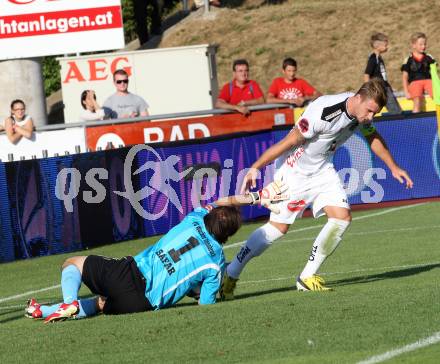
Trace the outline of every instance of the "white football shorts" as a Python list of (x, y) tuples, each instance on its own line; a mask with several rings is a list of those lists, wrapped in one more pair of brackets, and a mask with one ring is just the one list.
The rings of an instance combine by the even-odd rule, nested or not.
[(324, 170), (312, 176), (307, 176), (289, 171), (286, 173), (286, 166), (284, 165), (275, 173), (274, 180), (282, 180), (289, 185), (289, 199), (281, 202), (278, 205), (280, 209), (280, 214), (271, 213), (270, 217), (270, 221), (288, 224), (292, 224), (297, 217), (301, 218), (304, 211), (308, 206), (312, 205), (313, 216), (317, 218), (325, 214), (323, 209), (327, 206), (335, 206), (350, 209), (347, 196), (345, 192), (341, 181), (337, 173), (333, 167), (324, 169)]

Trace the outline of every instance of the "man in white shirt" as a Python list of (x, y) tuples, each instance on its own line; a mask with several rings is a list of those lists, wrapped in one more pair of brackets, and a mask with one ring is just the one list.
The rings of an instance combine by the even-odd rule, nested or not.
[(106, 99), (103, 105), (106, 115), (110, 115), (111, 119), (120, 118), (132, 118), (142, 116), (147, 116), (149, 115), (148, 111), (149, 105), (143, 98), (128, 91), (129, 78), (127, 72), (124, 70), (120, 69), (113, 72), (113, 79), (116, 89), (116, 93), (115, 93)]
[(363, 84), (356, 94), (350, 93), (320, 97), (309, 105), (296, 125), (286, 137), (263, 153), (244, 178), (242, 190), (247, 192), (256, 186), (259, 170), (279, 157), (283, 156), (281, 167), (276, 171), (274, 179), (283, 181), (288, 184), (290, 199), (279, 204), (280, 214), (271, 214), (269, 222), (254, 231), (227, 269), (220, 293), (223, 299), (232, 299), (236, 283), (241, 272), (250, 259), (260, 255), (276, 240), (283, 236), (297, 217), (301, 217), (306, 207), (312, 205), (314, 218), (327, 214), (328, 220), (314, 242), (308, 262), (298, 278), (296, 284), (298, 290), (309, 291), (322, 291), (329, 290), (321, 277), (316, 274), (324, 261), (336, 249), (351, 221), (351, 214), (347, 196), (332, 162), (332, 158), (337, 148), (342, 144), (360, 127), (372, 150), (387, 165), (394, 178), (412, 189), (413, 183), (407, 172), (400, 168), (394, 160), (381, 136), (377, 133), (371, 122), (374, 116), (386, 104), (387, 96), (383, 81), (375, 78)]

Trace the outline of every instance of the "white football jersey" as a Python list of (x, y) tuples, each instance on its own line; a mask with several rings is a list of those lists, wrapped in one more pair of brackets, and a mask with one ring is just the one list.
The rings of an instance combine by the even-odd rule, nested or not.
[[(335, 95), (321, 96), (309, 105), (295, 126), (299, 130), (306, 140), (304, 144), (295, 148), (284, 155), (281, 168), (286, 172), (299, 173), (305, 175), (312, 175), (326, 168), (333, 167), (332, 159), (336, 149), (348, 139), (356, 130), (359, 126), (359, 122), (353, 117), (348, 114), (346, 106), (347, 99), (355, 94), (352, 93), (344, 93)], [(372, 134), (375, 130), (371, 124), (362, 125), (364, 135)]]

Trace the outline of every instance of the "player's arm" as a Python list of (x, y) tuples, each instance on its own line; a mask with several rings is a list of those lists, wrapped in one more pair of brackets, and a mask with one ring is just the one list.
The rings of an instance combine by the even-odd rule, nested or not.
[(220, 271), (212, 271), (203, 281), (200, 290), (199, 300), (198, 301), (199, 305), (214, 304), (216, 301), (216, 295), (220, 288), (221, 280), (221, 275)]
[(283, 201), (289, 198), (289, 194), (287, 193), (288, 187), (284, 182), (275, 180), (266, 186), (261, 190), (243, 195), (237, 195), (233, 196), (223, 197), (214, 202), (212, 206), (238, 206), (260, 204), (278, 215), (280, 211), (277, 205), (280, 201)]
[(5, 121), (5, 131), (8, 138), (11, 143), (16, 144), (22, 137), (22, 135), (15, 131), (14, 124), (11, 118), (7, 118)]
[(248, 115), (250, 112), (249, 110), (246, 106), (242, 104), (236, 105), (231, 104), (220, 98), (218, 98), (215, 105), (216, 108), (229, 110), (236, 111), (244, 115)]
[(295, 128), (290, 132), (279, 142), (275, 144), (265, 151), (256, 162), (252, 165), (250, 169), (244, 178), (243, 183), (241, 189), (241, 193), (245, 193), (249, 192), (249, 189), (256, 187), (256, 182), (260, 169), (273, 161), (280, 156), (285, 152), (297, 146), (301, 145), (305, 142), (305, 138), (301, 133), (298, 128)]
[(260, 97), (244, 101), (242, 105), (245, 106), (251, 106), (258, 105), (266, 103), (265, 102), (264, 96), (260, 96)]
[(413, 182), (406, 171), (399, 167), (392, 156), (383, 138), (375, 131), (366, 137), (371, 149), (387, 166), (390, 170), (394, 178), (395, 178), (401, 183), (405, 183), (407, 188), (413, 188)]

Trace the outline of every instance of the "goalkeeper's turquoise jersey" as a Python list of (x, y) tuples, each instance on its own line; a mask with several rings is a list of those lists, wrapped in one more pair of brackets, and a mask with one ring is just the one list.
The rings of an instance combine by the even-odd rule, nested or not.
[(212, 237), (206, 229), (203, 218), (208, 212), (205, 208), (198, 208), (185, 217), (183, 221), (173, 228), (154, 245), (146, 249), (134, 257), (140, 271), (146, 279), (146, 289), (145, 294), (152, 306), (156, 309), (167, 307), (176, 303), (191, 290), (201, 286), (199, 304), (211, 304), (216, 302), (216, 294), (220, 288), (221, 278), (225, 268), (225, 260), (221, 245)]

